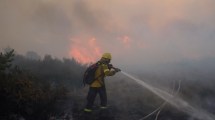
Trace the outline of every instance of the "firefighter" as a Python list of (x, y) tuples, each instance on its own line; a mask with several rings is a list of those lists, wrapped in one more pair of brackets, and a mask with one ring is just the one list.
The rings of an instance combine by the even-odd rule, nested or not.
[(98, 62), (99, 65), (97, 69), (96, 70), (94, 78), (96, 78), (90, 85), (87, 97), (87, 104), (84, 110), (86, 112), (92, 112), (92, 108), (97, 94), (99, 94), (100, 98), (100, 103), (101, 101), (100, 108), (102, 109), (106, 109), (107, 107), (107, 96), (106, 91), (104, 78), (107, 76), (112, 76), (116, 73), (122, 70), (118, 69), (120, 68), (116, 68), (111, 65), (110, 62), (112, 58), (110, 53), (104, 53), (102, 56), (102, 57)]

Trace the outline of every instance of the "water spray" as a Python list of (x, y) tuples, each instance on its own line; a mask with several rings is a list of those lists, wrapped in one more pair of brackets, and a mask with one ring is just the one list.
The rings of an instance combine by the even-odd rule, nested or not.
[(152, 86), (139, 79), (136, 78), (129, 74), (125, 72), (121, 71), (121, 73), (138, 83), (140, 85), (144, 87), (153, 93), (158, 96), (165, 101), (178, 109), (186, 113), (191, 116), (196, 118), (200, 120), (215, 120), (215, 116), (212, 114), (208, 113), (205, 111), (204, 110), (195, 108), (192, 106), (187, 102), (181, 98), (179, 97), (174, 96), (167, 92)]
[[(167, 103), (165, 100), (160, 106), (153, 111), (147, 115), (140, 119), (138, 120), (145, 120), (146, 119), (157, 112), (155, 120), (157, 120), (159, 115), (161, 111), (165, 106)], [(178, 87), (175, 93), (174, 92), (176, 86), (176, 82), (174, 82), (173, 89), (172, 88), (171, 94), (177, 95), (179, 93), (181, 84), (181, 80), (179, 80)]]

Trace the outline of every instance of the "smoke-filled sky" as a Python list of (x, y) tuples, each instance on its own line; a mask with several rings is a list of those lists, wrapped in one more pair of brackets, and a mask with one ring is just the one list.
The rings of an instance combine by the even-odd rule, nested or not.
[(215, 57), (215, 0), (0, 0), (0, 48), (2, 49), (9, 46), (14, 49), (19, 53), (24, 54), (28, 51), (34, 51), (41, 55), (50, 54), (55, 57), (64, 58), (62, 57), (75, 58), (78, 62), (85, 63), (96, 61), (100, 57), (103, 52), (111, 52), (113, 56), (113, 63), (126, 66), (140, 66), (145, 64), (149, 65), (162, 63), (177, 62), (184, 60), (197, 60), (211, 57)]

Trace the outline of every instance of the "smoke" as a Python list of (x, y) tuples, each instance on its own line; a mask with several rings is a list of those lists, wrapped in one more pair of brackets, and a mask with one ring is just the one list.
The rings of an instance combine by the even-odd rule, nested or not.
[(63, 48), (65, 51), (65, 45), (66, 47), (69, 41), (64, 41), (68, 38), (66, 35), (70, 33), (69, 28), (70, 30), (71, 24), (68, 18), (62, 10), (53, 3), (49, 3), (41, 1), (30, 1), (26, 0), (18, 1), (7, 1), (3, 0), (1, 3), (1, 19), (0, 23), (1, 27), (1, 48), (9, 46), (13, 48), (20, 53), (24, 53), (30, 50), (35, 51), (42, 55), (47, 54), (53, 54), (53, 52), (55, 56), (62, 56)]
[[(198, 90), (210, 94), (208, 90), (214, 87), (214, 83), (209, 81), (214, 81), (215, 39), (215, 13), (215, 0), (134, 0), (109, 0), (107, 1), (95, 0), (6, 0), (0, 0), (0, 50), (8, 46), (15, 49), (19, 53), (24, 54), (28, 51), (33, 51), (42, 56), (46, 54), (51, 54), (52, 56), (61, 58), (66, 57), (73, 58), (80, 63), (85, 64), (98, 60), (103, 52), (108, 52), (112, 53), (113, 58), (111, 62), (118, 67), (125, 71), (130, 71), (141, 76), (156, 79), (155, 83), (162, 84), (167, 77), (169, 81), (175, 78), (189, 80), (200, 80), (205, 82), (199, 83), (206, 86), (203, 91), (200, 87)], [(115, 85), (123, 85), (119, 88), (127, 88), (122, 90), (114, 87), (111, 92), (112, 100), (120, 105), (124, 103), (128, 106), (123, 106), (125, 111), (127, 107), (135, 109), (142, 102), (147, 101), (146, 109), (154, 107), (158, 105), (160, 101), (156, 102), (147, 99), (147, 95), (131, 84), (123, 86), (126, 82), (117, 81)], [(187, 87), (192, 90), (193, 86), (198, 86), (198, 81), (195, 85)], [(196, 101), (201, 101), (201, 96), (197, 96)]]
[[(67, 57), (76, 57), (70, 52), (78, 48), (81, 55), (85, 58), (89, 58), (89, 55), (93, 54), (93, 58), (90, 58), (90, 62), (99, 57), (92, 51), (90, 45), (85, 44), (90, 38), (95, 38), (97, 42), (97, 47), (99, 47), (101, 52), (111, 52), (113, 55), (113, 62), (125, 68), (138, 67), (143, 65), (144, 67), (156, 64), (179, 62), (185, 60), (197, 60), (209, 57), (213, 57), (215, 52), (214, 46), (215, 17), (214, 13), (215, 9), (215, 4), (213, 0), (207, 0), (203, 1), (183, 0), (178, 1), (170, 0), (165, 0), (161, 1), (157, 0), (137, 0), (133, 1), (127, 0), (110, 0), (112, 1), (88, 0), (40, 0), (34, 1), (24, 0), (14, 1), (2, 0), (0, 3), (0, 14), (1, 18), (0, 23), (0, 48), (4, 48), (8, 46), (15, 49), (19, 53), (25, 54), (28, 51), (35, 51), (41, 55), (50, 54), (60, 58)], [(70, 40), (75, 38), (84, 46), (81, 46)], [(86, 49), (85, 52), (80, 52), (81, 49)]]

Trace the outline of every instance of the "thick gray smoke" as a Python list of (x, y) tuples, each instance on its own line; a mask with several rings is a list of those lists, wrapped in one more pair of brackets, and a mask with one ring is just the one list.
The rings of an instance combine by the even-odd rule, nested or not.
[[(162, 63), (174, 63), (186, 60), (199, 60), (215, 56), (214, 42), (215, 36), (214, 37), (215, 26), (214, 21), (215, 19), (214, 10), (215, 12), (214, 1), (210, 0), (201, 1), (185, 0), (175, 1), (167, 0), (163, 1), (155, 0), (136, 1), (122, 0), (116, 0), (106, 1), (94, 0), (90, 1), (86, 0), (39, 0), (35, 1), (31, 0), (0, 0), (0, 48), (2, 49), (8, 46), (15, 49), (19, 53), (25, 54), (28, 51), (35, 51), (41, 55), (50, 54), (56, 57), (72, 57), (77, 58), (77, 54), (71, 54), (73, 48), (86, 58), (86, 54), (90, 55), (94, 53), (111, 52), (113, 55), (113, 62), (125, 68), (140, 68), (139, 66), (147, 68)], [(88, 43), (90, 38), (95, 38), (96, 48), (91, 50)], [(77, 42), (81, 44), (78, 47)]]

